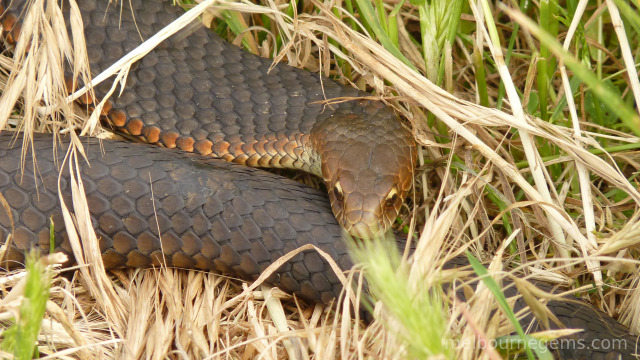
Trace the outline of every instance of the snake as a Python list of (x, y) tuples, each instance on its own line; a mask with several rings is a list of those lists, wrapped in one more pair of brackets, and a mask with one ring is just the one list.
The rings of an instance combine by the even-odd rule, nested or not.
[[(135, 64), (120, 95), (107, 101), (100, 114), (104, 125), (147, 144), (82, 138), (88, 162), (79, 165), (94, 228), (98, 237), (105, 268), (167, 266), (213, 271), (253, 281), (274, 260), (303, 245), (313, 245), (331, 257), (343, 271), (353, 267), (343, 232), (363, 238), (389, 230), (413, 184), (417, 150), (412, 132), (385, 103), (375, 100), (361, 100), (369, 94), (312, 73), (252, 55), (227, 42), (202, 25), (195, 25), (169, 38)], [(37, 162), (28, 155), (22, 164), (16, 144), (23, 134), (4, 131), (0, 135), (0, 191), (10, 208), (0, 215), (0, 239), (11, 239), (1, 263), (9, 267), (24, 263), (25, 253), (35, 246), (50, 251), (48, 218), (56, 225), (53, 249), (73, 256), (60, 211), (60, 197), (71, 203), (69, 171), (58, 167), (68, 144), (58, 144), (58, 151), (51, 151), (52, 135), (34, 134), (33, 147)], [(122, 11), (112, 11), (107, 1), (81, 0), (77, 2), (83, 21), (91, 72), (100, 72), (178, 17), (181, 10), (162, 0), (135, 0), (124, 2)], [(625, 339), (623, 349), (558, 348), (559, 357), (568, 359), (619, 356), (633, 358), (635, 338), (626, 327), (588, 304), (566, 300), (546, 304), (565, 326), (583, 328), (576, 341)], [(267, 282), (301, 298), (327, 304), (339, 296), (343, 286), (325, 258), (313, 250), (298, 253), (270, 276)], [(8, 45), (14, 45), (21, 37), (21, 18), (26, 1), (4, 1), (2, 16), (3, 38)], [(325, 182), (326, 192), (313, 189), (258, 168), (296, 168), (319, 176)], [(95, 88), (95, 96), (80, 98), (79, 103), (91, 111), (110, 88), (105, 82)], [(526, 305), (516, 301), (516, 309)]]
[[(392, 110), (381, 102), (372, 100), (344, 101), (337, 104), (327, 104), (326, 100), (371, 97), (368, 93), (344, 86), (306, 71), (286, 66), (272, 66), (271, 60), (250, 55), (225, 41), (203, 26), (195, 25), (166, 40), (136, 64), (127, 77), (127, 86), (119, 97), (108, 102), (103, 109), (103, 122), (115, 130), (150, 143), (197, 153), (251, 166), (300, 169), (322, 177), (328, 190), (334, 214), (347, 231), (356, 236), (372, 236), (385, 231), (394, 221), (412, 185), (416, 155), (414, 138)], [(154, 1), (124, 1), (122, 11), (108, 11), (109, 1), (82, 0), (77, 3), (83, 18), (88, 57), (92, 71), (98, 73), (110, 66), (146, 39), (163, 29), (179, 16), (179, 9), (166, 2)], [(18, 41), (21, 28), (18, 21), (24, 2), (5, 0), (6, 14), (2, 22), (11, 42)], [(96, 98), (101, 99), (111, 86), (106, 82), (95, 88)], [(95, 104), (94, 97), (89, 96), (82, 98), (90, 110)]]

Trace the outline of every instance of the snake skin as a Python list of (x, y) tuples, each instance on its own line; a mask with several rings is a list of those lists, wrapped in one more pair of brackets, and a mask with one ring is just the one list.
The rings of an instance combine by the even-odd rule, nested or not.
[[(169, 266), (206, 270), (251, 280), (257, 278), (263, 269), (289, 251), (311, 243), (327, 252), (344, 271), (352, 267), (340, 226), (330, 212), (326, 194), (285, 178), (256, 169), (188, 153), (135, 143), (103, 140), (105, 152), (101, 152), (97, 139), (83, 138), (90, 166), (81, 160), (81, 173), (93, 222), (106, 268), (146, 267), (163, 263)], [(0, 208), (0, 239), (6, 239), (13, 229), (12, 241), (1, 263), (5, 267), (21, 267), (27, 250), (36, 246), (46, 254), (49, 249), (48, 219), (52, 218), (55, 225), (55, 251), (64, 252), (74, 261), (64, 227), (57, 192), (58, 167), (66, 152), (66, 146), (59, 147), (56, 156), (52, 150), (53, 137), (48, 134), (35, 134), (34, 150), (37, 154), (37, 175), (34, 179), (32, 156), (27, 154), (24, 173), (20, 168), (20, 136), (6, 131), (0, 134), (0, 192), (11, 207), (11, 217)], [(546, 305), (567, 328), (584, 328), (585, 332), (553, 342), (557, 359), (620, 359), (634, 359), (636, 339), (623, 325), (587, 304), (575, 301), (551, 301)], [(269, 283), (309, 301), (328, 303), (339, 295), (343, 287), (326, 261), (314, 251), (299, 253), (268, 279)], [(66, 203), (71, 204), (67, 166), (62, 169), (61, 190)], [(447, 264), (448, 268), (468, 266), (467, 258), (456, 258)], [(505, 290), (506, 297), (517, 296), (517, 289), (510, 287)], [(520, 298), (515, 304), (516, 312), (527, 306)], [(534, 317), (528, 316), (520, 322), (526, 328)], [(550, 284), (539, 283), (544, 291), (552, 291)], [(465, 292), (458, 291), (457, 295), (465, 300)], [(605, 344), (613, 344), (608, 349), (599, 348)], [(533, 330), (540, 328), (534, 320)]]
[[(195, 23), (166, 40), (135, 64), (127, 79), (127, 85), (122, 94), (106, 105), (104, 120), (116, 130), (154, 144), (190, 151), (252, 166), (302, 169), (322, 177), (329, 190), (334, 213), (345, 229), (353, 235), (370, 235), (387, 230), (396, 217), (412, 185), (416, 155), (414, 137), (402, 124), (392, 110), (379, 101), (353, 100), (327, 106), (325, 100), (371, 96), (353, 88), (343, 86), (327, 78), (282, 64), (271, 68), (272, 60), (254, 56), (225, 41), (199, 23)], [(122, 1), (122, 10), (106, 1), (78, 0), (84, 24), (88, 55), (92, 72), (96, 74), (110, 66), (131, 50), (176, 19), (182, 12), (169, 1), (145, 0)], [(25, 0), (2, 0), (7, 12), (3, 18), (3, 25), (9, 44), (18, 38), (21, 26), (15, 26)], [(101, 99), (109, 90), (112, 81), (106, 81), (96, 88), (96, 96)], [(84, 98), (91, 110), (95, 100)]]
[[(82, 162), (81, 171), (94, 227), (99, 238), (105, 266), (109, 268), (157, 266), (164, 257), (168, 266), (206, 270), (252, 280), (276, 259), (305, 244), (312, 244), (326, 251), (344, 268), (351, 267), (346, 247), (341, 240), (342, 231), (332, 215), (324, 194), (288, 179), (256, 169), (159, 147), (126, 142), (105, 141), (105, 153), (101, 154), (97, 139), (83, 139), (90, 165)], [(49, 248), (48, 218), (52, 218), (55, 225), (55, 250), (73, 256), (65, 232), (57, 194), (58, 164), (62, 163), (67, 148), (59, 148), (55, 159), (51, 148), (53, 143), (51, 135), (36, 134), (34, 148), (37, 158), (37, 176), (34, 180), (33, 162), (30, 154), (25, 160), (25, 172), (20, 172), (20, 145), (11, 149), (12, 132), (0, 133), (0, 192), (11, 207), (11, 218), (0, 208), (0, 238), (3, 242), (11, 232), (13, 218), (14, 236), (3, 263), (20, 265), (24, 260), (24, 252), (36, 244), (46, 252)], [(340, 295), (341, 286), (335, 274), (317, 252), (311, 251), (297, 255), (268, 281), (284, 290), (309, 300), (327, 302)], [(64, 167), (61, 188), (66, 204), (71, 205), (68, 169)]]

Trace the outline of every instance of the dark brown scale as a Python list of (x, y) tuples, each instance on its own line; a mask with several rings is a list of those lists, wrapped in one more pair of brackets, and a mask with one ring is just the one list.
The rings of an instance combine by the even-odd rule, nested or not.
[[(163, 265), (212, 271), (253, 280), (273, 261), (305, 244), (312, 244), (327, 252), (344, 271), (352, 267), (342, 235), (342, 229), (330, 212), (325, 194), (292, 181), (260, 170), (192, 154), (141, 144), (104, 140), (105, 153), (101, 153), (97, 139), (83, 140), (91, 166), (81, 161), (81, 171), (93, 224), (99, 238), (103, 261), (107, 268), (159, 266)], [(52, 217), (55, 225), (55, 250), (63, 252), (73, 258), (60, 211), (57, 190), (58, 169), (54, 161), (51, 135), (35, 134), (34, 149), (38, 156), (39, 177), (33, 178), (33, 161), (28, 153), (24, 175), (19, 168), (20, 146), (11, 148), (13, 133), (3, 132), (0, 136), (0, 191), (11, 207), (14, 228), (13, 239), (2, 262), (3, 267), (22, 266), (26, 250), (35, 247), (46, 253), (49, 248), (47, 220)], [(585, 332), (564, 339), (555, 354), (561, 359), (633, 359), (636, 338), (621, 324), (585, 303), (568, 298), (564, 301), (551, 301), (546, 305), (567, 328), (584, 328)], [(342, 286), (326, 261), (314, 250), (297, 255), (277, 271), (267, 282), (306, 299), (328, 303), (340, 293)], [(0, 238), (5, 239), (12, 230), (6, 211), (0, 209)], [(61, 190), (66, 203), (71, 201), (67, 167), (62, 170)], [(449, 268), (469, 265), (465, 258), (457, 258), (447, 264)], [(525, 328), (533, 321), (533, 331), (540, 328), (531, 315), (520, 321)], [(615, 347), (609, 349), (589, 347), (594, 338), (599, 344), (610, 343)], [(506, 297), (518, 296), (514, 286), (506, 286)], [(516, 312), (527, 306), (520, 297), (515, 303)], [(66, 145), (56, 149), (60, 163), (66, 149)], [(550, 284), (538, 283), (541, 289), (552, 292)], [(457, 296), (465, 300), (464, 291), (458, 291)], [(150, 198), (152, 185), (154, 201)]]
[[(116, 130), (151, 143), (197, 152), (252, 166), (294, 168), (312, 172), (323, 178), (328, 189), (341, 181), (339, 171), (344, 160), (360, 166), (345, 171), (357, 171), (382, 152), (388, 155), (386, 165), (353, 179), (355, 188), (369, 189), (372, 182), (382, 183), (387, 188), (382, 196), (370, 191), (371, 202), (332, 203), (333, 212), (344, 228), (354, 236), (371, 235), (387, 230), (398, 214), (400, 206), (385, 206), (386, 194), (395, 185), (402, 200), (406, 197), (411, 186), (416, 155), (413, 137), (390, 108), (378, 101), (347, 101), (328, 106), (323, 101), (343, 97), (361, 97), (370, 95), (313, 73), (280, 64), (271, 69), (272, 60), (251, 55), (225, 41), (198, 23), (194, 23), (165, 41), (136, 64), (129, 73), (124, 91), (118, 96), (112, 96), (103, 113), (108, 113), (104, 120)], [(168, 1), (152, 0), (124, 1), (121, 10), (105, 1), (81, 0), (77, 2), (82, 14), (87, 42), (87, 50), (92, 72), (96, 74), (104, 70), (125, 54), (172, 22), (183, 12)], [(101, 99), (111, 87), (111, 81), (105, 81), (95, 89), (97, 99)], [(354, 146), (336, 157), (332, 150), (341, 146)], [(79, 102), (93, 105), (97, 100), (87, 96)], [(17, 0), (11, 3), (12, 9), (20, 9), (24, 1)], [(6, 17), (6, 26), (12, 27), (16, 19)], [(251, 148), (245, 145), (265, 141), (265, 145)], [(338, 128), (327, 126), (338, 123)], [(375, 143), (383, 146), (376, 150)]]
[[(330, 212), (325, 196), (320, 192), (290, 180), (258, 170), (218, 160), (142, 144), (111, 141), (104, 141), (106, 153), (102, 156), (97, 139), (83, 139), (91, 167), (81, 161), (81, 170), (91, 213), (107, 268), (147, 266), (160, 263), (161, 240), (167, 265), (220, 272), (223, 268), (228, 275), (254, 279), (277, 257), (304, 244), (312, 244), (326, 251), (340, 263), (350, 267), (346, 247), (333, 245), (342, 241), (342, 230), (331, 215), (308, 223), (296, 216), (303, 211), (322, 213)], [(24, 252), (35, 245), (45, 252), (48, 248), (48, 219), (53, 215), (56, 231), (56, 250), (72, 256), (66, 238), (57, 195), (57, 168), (54, 163), (51, 135), (35, 134), (34, 150), (38, 155), (38, 179), (33, 178), (33, 163), (30, 155), (25, 159), (26, 169), (22, 175), (19, 168), (20, 146), (11, 148), (13, 133), (3, 132), (0, 136), (0, 192), (11, 206), (15, 230), (13, 241), (3, 262), (3, 266), (15, 267), (24, 262)], [(274, 276), (271, 283), (308, 300), (328, 302), (340, 294), (341, 284), (326, 262), (311, 251), (297, 256)], [(0, 238), (5, 239), (11, 232), (11, 224), (5, 211), (0, 209)], [(71, 203), (67, 168), (63, 168), (62, 190), (67, 205)], [(291, 288), (276, 279), (294, 277), (298, 285)], [(330, 241), (317, 242), (311, 233), (323, 233)], [(62, 163), (67, 145), (58, 149), (58, 161)], [(155, 202), (151, 200), (152, 185)]]

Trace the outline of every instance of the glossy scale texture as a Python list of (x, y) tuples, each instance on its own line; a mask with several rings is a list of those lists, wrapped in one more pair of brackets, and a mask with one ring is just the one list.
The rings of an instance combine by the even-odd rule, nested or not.
[[(146, 142), (211, 156), (255, 167), (290, 168), (311, 172), (323, 178), (331, 195), (334, 214), (343, 227), (354, 236), (378, 234), (388, 229), (395, 219), (412, 185), (416, 152), (413, 136), (392, 110), (379, 101), (352, 99), (370, 95), (316, 74), (281, 64), (272, 67), (272, 60), (253, 55), (225, 41), (198, 22), (194, 22), (162, 43), (134, 65), (127, 78), (127, 86), (119, 97), (113, 96), (103, 110), (103, 120), (117, 131), (136, 137)], [(171, 1), (151, 0), (124, 1), (121, 6), (109, 6), (109, 1), (79, 0), (78, 4), (83, 18), (88, 56), (92, 71), (95, 75), (105, 69), (177, 18), (183, 10), (171, 5)], [(3, 4), (8, 11), (3, 18), (3, 28), (9, 32), (5, 37), (12, 44), (19, 36), (20, 26), (14, 27), (25, 0), (3, 0)], [(105, 81), (94, 90), (100, 100), (111, 88), (111, 81)], [(333, 198), (333, 188), (340, 186), (347, 196), (340, 199)], [(92, 109), (96, 100), (86, 97), (82, 100)], [(395, 194), (394, 201), (386, 201)]]
[[(89, 164), (81, 161), (81, 172), (94, 227), (99, 238), (106, 268), (143, 267), (164, 263), (168, 266), (206, 270), (251, 280), (256, 278), (273, 261), (303, 245), (312, 244), (326, 251), (346, 270), (351, 267), (341, 229), (332, 215), (325, 194), (294, 181), (256, 169), (190, 153), (142, 144), (104, 140), (105, 152), (101, 152), (97, 138), (84, 138)], [(52, 135), (36, 134), (33, 150), (37, 153), (37, 175), (34, 179), (34, 167), (30, 152), (26, 159), (24, 173), (20, 169), (21, 146), (12, 147), (13, 133), (4, 131), (0, 135), (0, 191), (11, 208), (11, 218), (4, 209), (0, 210), (0, 240), (11, 234), (13, 221), (14, 237), (2, 264), (17, 266), (24, 262), (24, 252), (36, 245), (46, 252), (49, 248), (49, 218), (53, 219), (56, 231), (56, 250), (72, 256), (59, 204), (57, 187), (58, 175), (62, 170), (61, 190), (68, 206), (72, 205), (68, 168), (58, 169), (57, 164), (62, 164), (68, 145), (59, 147), (54, 159)], [(284, 290), (310, 300), (327, 302), (338, 296), (342, 287), (333, 271), (316, 251), (308, 251), (297, 255), (268, 281)]]

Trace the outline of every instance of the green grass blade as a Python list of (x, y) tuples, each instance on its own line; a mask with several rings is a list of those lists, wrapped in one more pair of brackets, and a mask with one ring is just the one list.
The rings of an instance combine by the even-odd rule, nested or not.
[(546, 346), (545, 341), (526, 335), (524, 340), (518, 336), (505, 336), (497, 338), (497, 349), (505, 355), (516, 355), (513, 353), (521, 353), (524, 349), (523, 343), (526, 343), (530, 348), (534, 350), (539, 357), (540, 360), (552, 360), (553, 357)]
[(378, 20), (377, 14), (369, 0), (355, 0), (361, 15), (385, 49), (392, 53), (397, 58), (404, 62), (408, 66), (415, 71), (418, 71), (393, 43), (382, 24)]
[(397, 18), (397, 16), (393, 14), (393, 11), (389, 16), (387, 25), (389, 37), (396, 48), (399, 48), (398, 27)]
[(495, 297), (498, 303), (514, 327), (521, 340), (525, 345), (525, 352), (527, 355), (528, 359), (533, 360), (534, 358), (533, 352), (535, 351), (539, 359), (543, 359), (544, 354), (540, 354), (536, 349), (532, 349), (529, 345), (527, 337), (525, 333), (508, 303), (505, 297), (496, 281), (488, 275), (486, 268), (469, 252), (467, 250), (466, 255), (473, 269), (479, 277)]
[(409, 275), (407, 269), (401, 266), (399, 253), (394, 240), (388, 239), (368, 239), (357, 244), (350, 240), (351, 252), (354, 259), (364, 265), (365, 274), (371, 293), (377, 299), (381, 300), (392, 317), (398, 322), (390, 325), (388, 330), (397, 333), (398, 337), (404, 341), (407, 346), (408, 358), (423, 359), (433, 356), (445, 359), (453, 359), (453, 349), (446, 345), (453, 343), (448, 338), (445, 304), (438, 295), (442, 290), (437, 288), (427, 289), (409, 284)]
[(257, 45), (252, 37), (250, 33), (246, 32), (247, 26), (242, 17), (242, 14), (232, 11), (225, 11), (227, 10), (221, 12), (223, 18), (226, 23), (234, 34), (239, 35), (244, 33), (242, 41), (243, 46), (249, 51), (255, 54), (259, 53)]
[(50, 217), (50, 233), (49, 248), (49, 252), (50, 254), (55, 252), (55, 228), (53, 220), (53, 217)]
[(384, 4), (382, 0), (375, 0), (376, 2), (376, 6), (375, 8), (377, 16), (378, 22), (382, 28), (384, 32), (384, 33), (388, 34), (387, 17), (386, 13), (384, 9)]
[[(550, 55), (550, 52), (547, 46), (541, 42), (539, 51), (540, 55), (537, 64), (537, 82), (539, 99), (540, 109), (540, 117), (544, 120), (548, 120), (547, 107), (547, 96), (548, 94), (547, 89), (549, 85), (547, 74), (548, 73), (547, 66), (547, 61)], [(550, 13), (549, 15), (550, 0), (542, 0), (540, 3), (540, 19), (539, 21), (541, 28), (549, 28), (549, 21)]]
[(447, 44), (447, 43), (452, 47), (457, 36), (460, 25), (461, 16), (465, 2), (461, 0), (445, 1), (441, 0), (440, 4), (443, 12), (445, 20), (441, 26), (443, 28), (444, 40), (439, 46), (442, 54), (439, 70), (437, 83), (440, 87), (443, 83), (445, 70), (446, 57), (445, 59), (446, 54), (442, 51)]
[(619, 9), (620, 14), (624, 17), (633, 28), (636, 33), (640, 36), (640, 14), (635, 10), (626, 2), (622, 0), (614, 0), (615, 4)]
[[(519, 24), (514, 22), (513, 26), (513, 30), (510, 37), (509, 42), (505, 56), (504, 60), (506, 65), (509, 66), (519, 32)], [(501, 110), (505, 92), (504, 83), (500, 80), (496, 102), (496, 108)], [(523, 13), (527, 13), (531, 4), (531, 2), (527, 0), (520, 0), (519, 8)]]
[(640, 118), (630, 105), (626, 104), (623, 100), (612, 91), (587, 67), (569, 53), (562, 48), (555, 38), (524, 15), (516, 12), (505, 7), (506, 12), (538, 38), (540, 42), (545, 44), (553, 54), (557, 57), (578, 77), (589, 86), (594, 95), (614, 113), (636, 135), (640, 136)]
[[(349, 14), (354, 15), (355, 11), (353, 5), (352, 0), (345, 0), (344, 3), (346, 10)], [(356, 30), (360, 27), (358, 27), (356, 22), (350, 17), (348, 17), (347, 20), (348, 23), (353, 30)]]
[[(605, 150), (597, 149), (587, 149), (591, 154), (598, 155), (602, 155), (606, 152), (610, 154), (620, 152), (631, 151), (640, 149), (640, 143), (630, 143), (621, 145), (607, 147), (603, 148)], [(540, 159), (544, 162), (550, 161), (558, 159), (562, 155), (552, 155), (550, 156), (543, 157)], [(516, 163), (516, 168), (521, 169), (529, 166), (528, 161), (522, 161)]]
[(474, 47), (473, 58), (476, 77), (475, 77), (477, 89), (481, 106), (489, 106), (488, 86), (486, 80), (486, 74), (482, 55), (482, 51), (479, 47)]
[(37, 349), (36, 342), (44, 315), (47, 301), (49, 297), (49, 291), (51, 278), (51, 274), (39, 260), (39, 255), (35, 252), (28, 253), (26, 264), (26, 280), (24, 291), (24, 297), (19, 311), (20, 317), (3, 335), (4, 338), (0, 347), (4, 350), (13, 354), (15, 359), (20, 360), (28, 360), (37, 356)]

